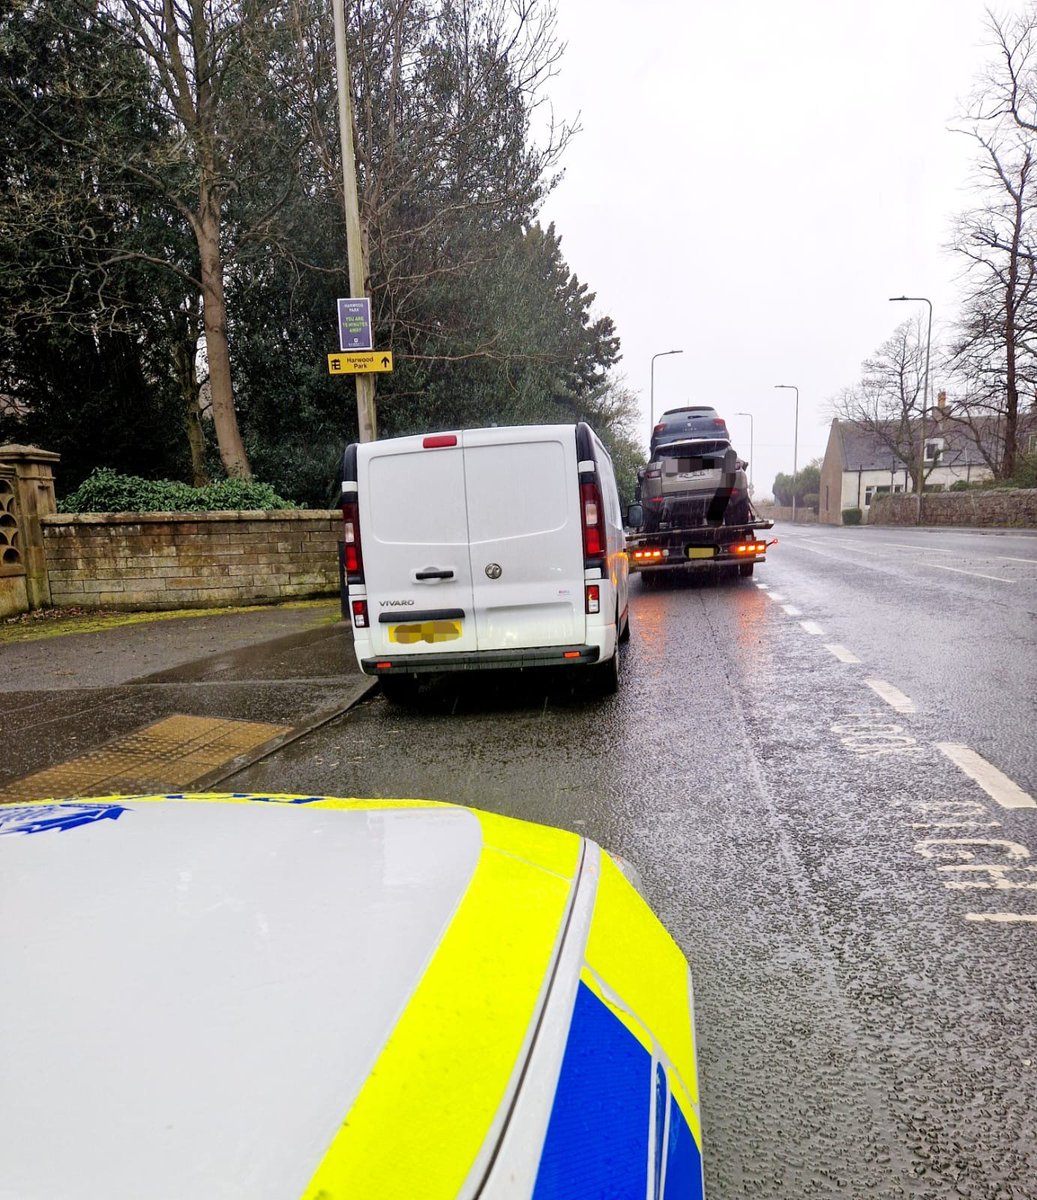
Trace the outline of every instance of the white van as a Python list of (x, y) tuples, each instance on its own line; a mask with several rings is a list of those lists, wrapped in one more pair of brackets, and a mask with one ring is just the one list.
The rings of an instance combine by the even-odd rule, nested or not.
[(615, 691), (619, 670), (618, 644), (629, 636), (628, 560), (614, 470), (606, 448), (586, 423), (476, 429), (348, 445), (343, 462), (344, 562), (356, 654), (362, 671), (384, 677), (390, 691), (400, 691), (419, 673), (570, 665), (581, 669), (606, 692)]

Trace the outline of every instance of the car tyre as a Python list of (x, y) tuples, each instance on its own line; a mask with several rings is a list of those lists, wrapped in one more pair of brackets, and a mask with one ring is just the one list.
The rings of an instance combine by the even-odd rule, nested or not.
[(738, 564), (738, 573), (739, 577), (749, 577), (753, 576), (755, 563), (751, 562), (745, 562)]

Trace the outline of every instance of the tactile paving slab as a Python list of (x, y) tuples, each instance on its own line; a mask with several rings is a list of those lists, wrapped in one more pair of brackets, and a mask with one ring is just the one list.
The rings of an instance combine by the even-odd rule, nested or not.
[(139, 794), (180, 790), (237, 757), (291, 731), (291, 726), (174, 714), (77, 758), (8, 783), (0, 791), (0, 802), (92, 795)]

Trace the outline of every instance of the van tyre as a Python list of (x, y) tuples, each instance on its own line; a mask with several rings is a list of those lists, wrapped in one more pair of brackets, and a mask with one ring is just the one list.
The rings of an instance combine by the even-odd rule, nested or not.
[(603, 663), (597, 664), (589, 668), (591, 689), (594, 695), (602, 697), (613, 695), (618, 691), (620, 672), (620, 652), (618, 642), (615, 651), (610, 659)]
[(738, 573), (739, 577), (749, 577), (753, 576), (755, 563), (751, 562), (745, 562), (738, 564)]
[(381, 675), (379, 681), (383, 696), (390, 704), (405, 706), (412, 704), (416, 698), (417, 690), (417, 679), (414, 675), (402, 674), (398, 675)]

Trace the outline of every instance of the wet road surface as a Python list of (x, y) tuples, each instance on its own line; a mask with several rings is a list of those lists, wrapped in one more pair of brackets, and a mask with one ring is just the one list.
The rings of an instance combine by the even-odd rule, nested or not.
[[(908, 552), (892, 561), (874, 554), (874, 529), (846, 552), (847, 530), (779, 529), (782, 542), (753, 581), (686, 580), (646, 592), (633, 583), (633, 636), (624, 656), (620, 694), (602, 702), (579, 696), (563, 678), (473, 678), (432, 687), (410, 708), (392, 707), (377, 693), (343, 717), (226, 782), (237, 789), (446, 799), (579, 830), (637, 864), (649, 899), (689, 957), (695, 978), (708, 1192), (712, 1200), (748, 1197), (1037, 1198), (1037, 808), (1002, 806), (1036, 794), (1032, 742), (1034, 567), (973, 561), (977, 576), (1004, 570), (1013, 584), (934, 570)], [(998, 801), (948, 755), (955, 744), (976, 749), (1017, 788)], [(1037, 542), (1022, 540), (1004, 555), (1033, 561)], [(930, 535), (965, 567), (961, 549)], [(892, 540), (909, 544), (918, 532), (897, 530)], [(992, 554), (991, 538), (969, 552)]]

